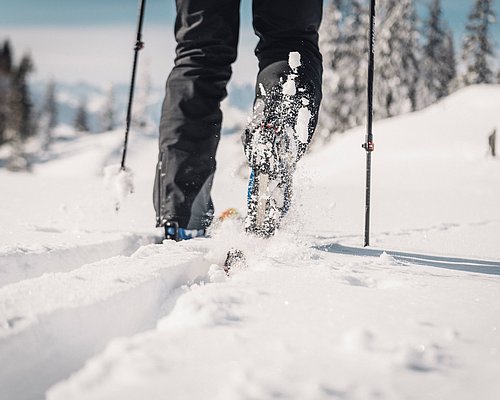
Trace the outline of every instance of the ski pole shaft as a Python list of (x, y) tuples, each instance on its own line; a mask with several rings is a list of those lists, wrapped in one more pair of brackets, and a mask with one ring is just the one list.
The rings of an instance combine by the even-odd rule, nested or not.
[(364, 243), (364, 247), (369, 246), (370, 222), (371, 200), (371, 158), (374, 147), (372, 127), (373, 121), (373, 94), (374, 72), (375, 35), (375, 0), (371, 0), (370, 7), (370, 24), (369, 47), (368, 74), (367, 97), (367, 132), (365, 142), (362, 147), (366, 150), (366, 179), (365, 202), (365, 220)]
[(137, 31), (136, 40), (134, 48), (134, 57), (133, 62), (131, 82), (130, 86), (128, 103), (126, 119), (126, 125), (123, 149), (121, 163), (121, 170), (125, 170), (125, 164), (127, 149), (129, 133), (130, 129), (132, 112), (132, 106), (134, 93), (136, 73), (137, 68), (139, 51), (145, 46), (142, 40), (142, 31), (145, 7), (146, 0), (140, 0), (139, 6)]

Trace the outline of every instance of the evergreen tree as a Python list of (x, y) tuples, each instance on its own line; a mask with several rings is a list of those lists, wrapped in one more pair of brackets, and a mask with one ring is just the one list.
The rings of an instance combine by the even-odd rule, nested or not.
[(115, 100), (114, 87), (112, 84), (108, 87), (104, 104), (102, 111), (100, 115), (100, 127), (102, 132), (106, 132), (114, 129), (116, 125), (115, 124)]
[(403, 69), (407, 72), (406, 76), (410, 101), (411, 103), (411, 110), (414, 111), (418, 109), (419, 105), (419, 93), (425, 89), (421, 84), (421, 67), (422, 51), (418, 26), (419, 22), (414, 0), (411, 0), (406, 3), (405, 15), (408, 15), (409, 21), (409, 28), (407, 42), (408, 46), (403, 53)]
[(12, 53), (10, 41), (6, 40), (0, 50), (0, 73), (10, 73), (12, 68)]
[(22, 57), (18, 67), (13, 68), (11, 75), (11, 89), (9, 95), (9, 114), (7, 122), (7, 129), (9, 138), (16, 140), (23, 141), (35, 133), (32, 112), (32, 105), (28, 88), (27, 78), (33, 70), (33, 63), (29, 54)]
[(366, 115), (366, 92), (369, 18), (368, 9), (362, 5), (359, 0), (343, 1), (331, 1), (326, 11), (324, 20), (320, 34), (320, 45), (324, 59), (323, 98), (319, 122), (319, 134), (325, 139), (329, 138), (333, 133), (340, 133), (363, 122)]
[(5, 41), (3, 45), (0, 49), (0, 146), (7, 140), (6, 136), (7, 122), (9, 114), (9, 102), (11, 87), (12, 59), (12, 55), (11, 46), (9, 41)]
[(465, 66), (465, 70), (460, 80), (466, 85), (485, 83), (492, 83), (494, 79), (491, 63), (491, 59), (493, 56), (493, 48), (492, 41), (490, 37), (490, 24), (495, 23), (495, 15), (492, 2), (494, 0), (476, 0), (469, 15), (466, 27), (466, 32), (462, 46), (462, 56)]
[[(7, 161), (6, 167), (12, 171), (29, 170), (30, 166), (29, 158), (24, 149), (24, 141), (35, 133), (35, 128), (33, 123), (32, 108), (28, 87), (28, 77), (33, 69), (33, 63), (29, 55), (24, 55), (18, 66), (14, 66), (8, 59), (4, 59), (4, 67), (10, 63), (11, 69), (8, 79), (9, 85), (6, 98), (7, 113), (3, 135), (3, 140), (11, 142), (11, 151)], [(9, 53), (7, 57), (12, 57)]]
[(90, 131), (88, 123), (88, 117), (87, 104), (86, 100), (83, 96), (80, 101), (79, 105), (76, 111), (74, 122), (74, 126), (76, 131), (81, 132), (88, 132)]
[(137, 100), (134, 104), (133, 117), (133, 123), (142, 128), (145, 128), (154, 124), (150, 119), (149, 112), (149, 107), (151, 88), (151, 79), (149, 69), (149, 63), (146, 59), (142, 68), (142, 72), (140, 82), (138, 87)]
[(364, 8), (358, 0), (352, 0), (343, 24), (344, 39), (342, 43), (341, 54), (336, 72), (339, 77), (339, 86), (342, 90), (338, 99), (339, 105), (338, 109), (339, 113), (339, 118), (340, 132), (363, 123), (366, 115), (366, 92), (367, 80), (368, 36), (369, 20), (368, 9)]
[(441, 0), (433, 0), (429, 5), (429, 15), (425, 25), (425, 43), (423, 47), (423, 62), (422, 75), (428, 96), (423, 102), (426, 105), (430, 104), (443, 97), (447, 96), (449, 93), (450, 82), (455, 78), (455, 60), (452, 34), (443, 21), (442, 17)]
[(417, 26), (417, 16), (413, 0), (389, 0), (380, 9), (381, 22), (378, 30), (376, 58), (375, 93), (374, 99), (375, 105), (375, 114), (377, 118), (389, 117), (418, 108), (419, 78), (420, 74), (419, 65), (421, 50)]
[(58, 118), (57, 106), (56, 93), (56, 87), (55, 83), (52, 79), (47, 85), (43, 107), (42, 112), (49, 116), (49, 122), (48, 126), (52, 129), (57, 126)]
[(43, 150), (48, 150), (52, 142), (53, 130), (57, 126), (58, 118), (57, 110), (56, 91), (56, 87), (55, 82), (51, 80), (47, 85), (44, 101), (39, 119), (40, 129), (42, 136), (42, 146)]
[(446, 38), (443, 51), (443, 60), (449, 60), (447, 67), (448, 68), (444, 68), (444, 81), (448, 82), (448, 94), (454, 90), (454, 86), (456, 86), (457, 76), (457, 65), (455, 47), (453, 34), (452, 30), (448, 28), (446, 34)]
[(341, 30), (341, 25), (343, 17), (342, 10), (343, 0), (331, 0), (325, 10), (323, 19), (320, 30), (320, 39), (319, 43), (323, 58), (324, 71), (323, 78), (323, 98), (319, 115), (318, 128), (315, 137), (321, 140), (327, 140), (334, 132), (343, 130), (336, 118), (338, 114), (339, 102), (337, 95), (341, 89), (339, 85), (337, 73), (340, 56), (340, 50), (343, 38)]

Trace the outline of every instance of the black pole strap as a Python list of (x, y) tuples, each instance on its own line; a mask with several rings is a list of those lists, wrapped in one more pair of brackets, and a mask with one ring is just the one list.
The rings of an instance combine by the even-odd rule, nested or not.
[(373, 97), (374, 75), (375, 36), (375, 0), (371, 0), (370, 7), (370, 24), (369, 47), (368, 74), (367, 97), (368, 108), (367, 113), (367, 132), (365, 142), (362, 146), (366, 152), (366, 180), (365, 203), (365, 220), (364, 243), (364, 247), (369, 246), (370, 223), (371, 199), (371, 156), (374, 149), (374, 145), (372, 128), (373, 120)]
[(132, 106), (134, 93), (136, 73), (137, 68), (139, 51), (144, 48), (144, 43), (142, 40), (142, 31), (145, 7), (146, 0), (140, 0), (139, 6), (138, 17), (138, 23), (136, 40), (134, 48), (134, 57), (133, 62), (131, 82), (130, 86), (126, 120), (126, 125), (123, 149), (121, 163), (121, 170), (126, 170), (125, 164), (127, 149), (129, 133), (130, 129), (132, 112)]

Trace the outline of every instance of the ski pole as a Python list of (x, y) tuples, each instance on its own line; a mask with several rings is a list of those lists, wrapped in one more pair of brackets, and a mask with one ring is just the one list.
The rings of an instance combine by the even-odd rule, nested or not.
[(371, 0), (370, 9), (370, 24), (369, 47), (368, 77), (367, 94), (368, 109), (367, 112), (367, 132), (365, 142), (362, 146), (366, 152), (366, 179), (365, 202), (365, 220), (364, 243), (364, 247), (369, 246), (370, 220), (371, 185), (371, 157), (374, 147), (372, 127), (373, 119), (373, 92), (374, 70), (375, 35), (375, 0)]
[(130, 86), (128, 103), (126, 119), (126, 126), (124, 142), (122, 155), (121, 166), (120, 170), (125, 170), (125, 163), (128, 141), (129, 132), (131, 123), (132, 107), (135, 83), (136, 73), (139, 51), (144, 47), (144, 43), (142, 40), (142, 30), (146, 0), (140, 0), (138, 14), (138, 23), (136, 40), (134, 48), (134, 57), (133, 62), (131, 82)]

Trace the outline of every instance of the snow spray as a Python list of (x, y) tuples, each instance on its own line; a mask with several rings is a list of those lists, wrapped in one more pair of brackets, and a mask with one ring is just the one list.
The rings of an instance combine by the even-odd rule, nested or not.
[(119, 164), (113, 164), (104, 168), (104, 175), (105, 185), (108, 190), (112, 190), (115, 202), (115, 210), (119, 211), (121, 205), (127, 196), (134, 193), (134, 173), (128, 168), (124, 169), (123, 170)]
[[(312, 115), (308, 107), (311, 101), (305, 96), (300, 99), (301, 103), (301, 106), (298, 111), (296, 123), (294, 128), (297, 139), (303, 144), (308, 144), (309, 129), (309, 125)], [(301, 65), (301, 56), (299, 52), (290, 52), (288, 62), (290, 68), (292, 72), (288, 75), (286, 82), (283, 85), (283, 94), (287, 96), (295, 96), (297, 92), (296, 78), (298, 77), (298, 69)], [(304, 89), (299, 89), (300, 93)]]

